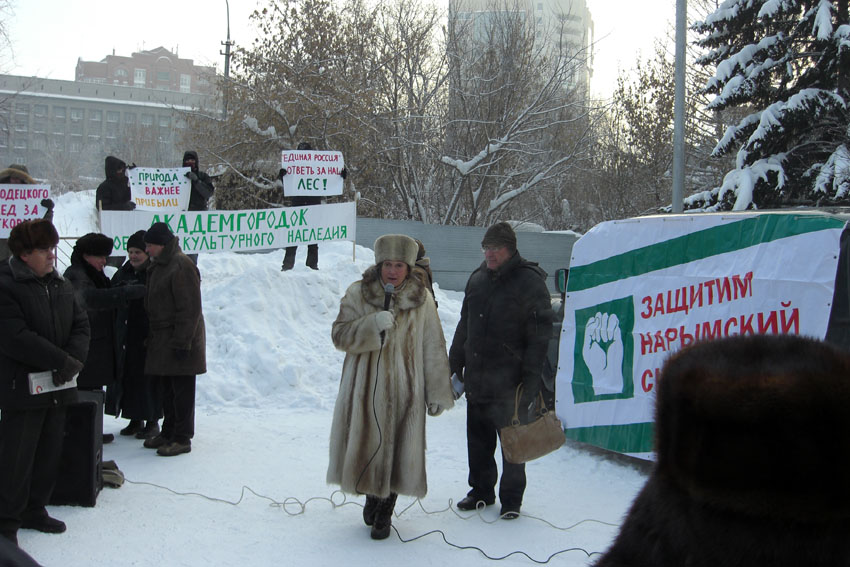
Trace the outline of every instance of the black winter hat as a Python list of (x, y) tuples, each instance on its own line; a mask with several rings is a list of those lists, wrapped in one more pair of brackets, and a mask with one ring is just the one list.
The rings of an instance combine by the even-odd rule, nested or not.
[(126, 163), (118, 158), (113, 156), (107, 156), (105, 159), (105, 174), (108, 179), (116, 175), (119, 170), (126, 167)]
[(78, 239), (72, 253), (81, 255), (86, 254), (93, 256), (110, 256), (113, 249), (113, 239), (101, 233), (88, 233)]
[(501, 221), (488, 228), (481, 243), (482, 247), (489, 246), (506, 246), (511, 253), (515, 252), (517, 243), (516, 234), (509, 223)]
[(173, 240), (174, 236), (166, 223), (162, 222), (157, 222), (148, 229), (143, 238), (145, 243), (149, 243), (164, 246)]
[(141, 250), (145, 250), (145, 242), (144, 238), (146, 233), (144, 230), (140, 230), (130, 236), (127, 242), (127, 249), (131, 248), (136, 248)]
[(8, 240), (8, 245), (11, 252), (14, 256), (18, 257), (22, 254), (40, 248), (53, 248), (57, 246), (59, 241), (59, 235), (52, 223), (44, 219), (26, 220), (12, 228)]

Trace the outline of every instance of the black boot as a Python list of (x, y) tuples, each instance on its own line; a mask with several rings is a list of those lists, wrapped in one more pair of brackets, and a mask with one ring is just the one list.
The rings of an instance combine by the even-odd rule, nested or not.
[(377, 540), (385, 539), (389, 536), (394, 508), (397, 497), (397, 493), (391, 493), (388, 498), (379, 500), (375, 514), (374, 521), (371, 532), (371, 538)]
[(368, 526), (372, 526), (374, 522), (375, 518), (376, 511), (379, 503), (381, 499), (375, 496), (367, 495), (366, 498), (366, 502), (363, 511), (363, 517), (364, 523)]

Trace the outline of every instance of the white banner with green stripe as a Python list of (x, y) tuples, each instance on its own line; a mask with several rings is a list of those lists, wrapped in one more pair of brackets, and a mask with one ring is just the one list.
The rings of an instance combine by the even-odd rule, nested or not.
[(830, 311), (843, 221), (826, 213), (751, 213), (658, 216), (601, 223), (578, 240), (572, 250), (559, 355), (556, 410), (569, 438), (639, 457), (651, 459), (655, 380), (667, 356), (690, 342), (731, 335), (765, 333), (789, 333), (824, 338)]

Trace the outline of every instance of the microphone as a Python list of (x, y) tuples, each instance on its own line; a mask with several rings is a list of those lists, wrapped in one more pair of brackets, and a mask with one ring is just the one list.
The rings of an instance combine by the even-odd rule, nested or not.
[[(388, 312), (394, 289), (394, 285), (391, 283), (387, 283), (384, 287), (385, 296), (384, 301), (383, 310)], [(381, 345), (383, 345), (385, 337), (385, 331), (381, 331), (380, 335)]]
[(394, 292), (394, 287), (392, 283), (387, 283), (384, 287), (385, 296), (383, 310), (387, 311), (389, 308), (391, 299)]

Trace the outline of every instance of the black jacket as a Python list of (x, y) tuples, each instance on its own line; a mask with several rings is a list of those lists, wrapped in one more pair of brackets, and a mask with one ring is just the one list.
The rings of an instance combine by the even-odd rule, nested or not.
[(96, 204), (100, 204), (103, 210), (133, 210), (135, 207), (131, 199), (131, 192), (128, 180), (126, 176), (108, 178), (99, 185), (96, 191)]
[(126, 286), (111, 288), (110, 280), (102, 273), (89, 266), (82, 257), (75, 252), (72, 256), (71, 263), (63, 275), (72, 283), (80, 305), (86, 310), (91, 330), (91, 338), (88, 358), (78, 378), (78, 387), (87, 389), (98, 388), (113, 383), (116, 374), (115, 357), (115, 339), (116, 309), (125, 305), (132, 294), (137, 298), (143, 297), (144, 286)]
[(473, 272), (467, 284), (459, 321), (450, 350), (451, 371), (463, 377), (467, 399), (476, 402), (504, 401), (513, 398), (517, 385), (522, 381), (527, 394), (532, 395), (539, 391), (542, 369), (550, 336), (553, 313), (549, 293), (545, 284), (546, 273), (535, 263), (526, 261), (517, 252), (495, 271), (487, 269), (485, 262)]
[(184, 155), (184, 163), (189, 155), (195, 160), (195, 164), (191, 170), (198, 178), (191, 181), (191, 190), (188, 211), (203, 211), (208, 209), (208, 202), (215, 190), (211, 178), (204, 172), (199, 169), (198, 153), (194, 151), (187, 151)]
[(72, 285), (56, 271), (38, 279), (25, 263), (17, 258), (13, 257), (0, 263), (0, 371), (0, 410), (20, 410), (63, 405), (77, 400), (76, 389), (68, 389), (37, 395), (29, 395), (28, 373), (61, 368), (69, 355), (82, 362), (87, 358), (90, 331), (86, 313), (76, 299)]

